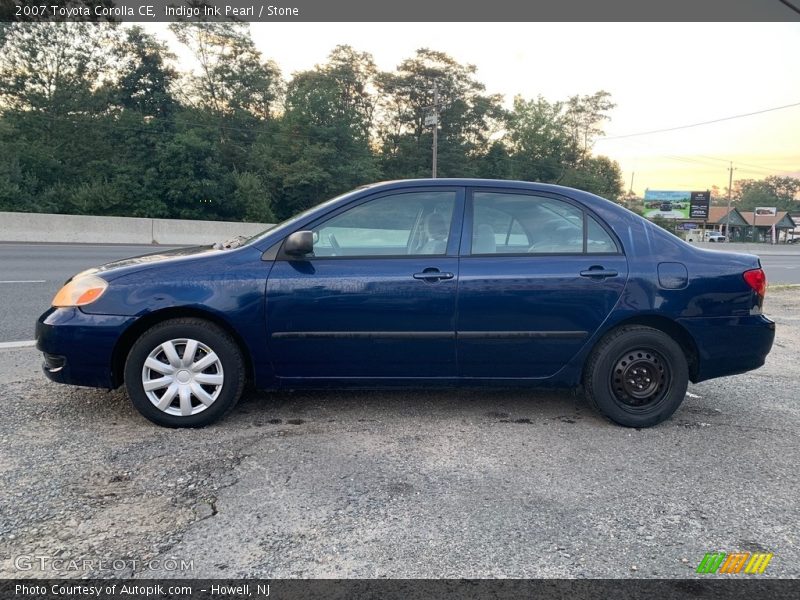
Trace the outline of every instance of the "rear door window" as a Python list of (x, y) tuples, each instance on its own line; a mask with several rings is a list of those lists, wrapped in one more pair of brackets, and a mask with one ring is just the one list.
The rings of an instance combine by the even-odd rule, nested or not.
[(615, 253), (619, 251), (612, 237), (593, 216), (571, 203), (553, 198), (539, 195), (488, 191), (475, 191), (471, 199), (472, 217), (472, 255), (502, 254), (580, 254)]

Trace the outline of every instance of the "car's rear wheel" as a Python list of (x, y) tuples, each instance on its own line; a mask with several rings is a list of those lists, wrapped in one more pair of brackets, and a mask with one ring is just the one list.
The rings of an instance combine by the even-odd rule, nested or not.
[(213, 323), (197, 318), (183, 318), (164, 321), (147, 330), (133, 345), (128, 355), (125, 367), (125, 385), (132, 403), (143, 416), (160, 425), (170, 427), (202, 427), (219, 419), (233, 408), (241, 396), (245, 382), (245, 368), (240, 348), (228, 333)]
[(620, 425), (631, 427), (648, 427), (658, 424), (672, 415), (684, 399), (688, 383), (688, 366), (685, 354), (679, 344), (667, 334), (659, 330), (643, 326), (623, 326), (607, 334), (595, 348), (587, 364), (584, 380), (585, 393), (590, 404), (599, 412)]

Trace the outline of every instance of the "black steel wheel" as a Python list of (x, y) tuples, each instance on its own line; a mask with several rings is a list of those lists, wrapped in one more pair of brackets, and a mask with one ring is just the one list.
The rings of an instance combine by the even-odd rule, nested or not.
[(683, 401), (688, 385), (688, 364), (684, 351), (676, 341), (663, 331), (649, 327), (636, 325), (619, 327), (607, 334), (595, 347), (587, 363), (584, 375), (584, 387), (587, 399), (596, 410), (618, 424), (631, 427), (647, 427), (655, 425), (670, 417)]
[(617, 360), (610, 374), (612, 392), (615, 400), (628, 409), (640, 409), (649, 410), (668, 395), (671, 378), (669, 363), (655, 349), (643, 347), (624, 352)]

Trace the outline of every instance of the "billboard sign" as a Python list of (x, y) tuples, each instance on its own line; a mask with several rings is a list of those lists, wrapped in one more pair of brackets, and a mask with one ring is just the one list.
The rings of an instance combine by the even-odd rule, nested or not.
[(689, 216), (692, 219), (707, 220), (709, 215), (710, 198), (710, 194), (707, 190), (702, 192), (691, 192)]
[(652, 218), (657, 216), (670, 219), (685, 219), (689, 218), (689, 211), (691, 196), (691, 192), (659, 190), (651, 190), (647, 189), (644, 195), (644, 216), (648, 218)]
[(777, 207), (755, 207), (754, 214), (755, 216), (759, 216), (763, 217), (768, 216), (777, 216)]

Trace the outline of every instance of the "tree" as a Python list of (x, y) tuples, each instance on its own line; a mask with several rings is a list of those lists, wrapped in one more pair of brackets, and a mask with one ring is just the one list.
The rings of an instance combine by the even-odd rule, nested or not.
[(738, 180), (734, 186), (734, 191), (737, 202), (736, 206), (739, 210), (750, 211), (759, 206), (775, 207), (779, 210), (800, 210), (800, 179), (792, 177), (769, 176), (762, 180)]
[(271, 119), (280, 93), (280, 72), (274, 61), (264, 61), (251, 38), (248, 23), (207, 23), (188, 25), (181, 23), (172, 24), (170, 28), (180, 42), (187, 46), (199, 62), (201, 73), (189, 76), (189, 93), (187, 99), (202, 108), (218, 115), (236, 115), (243, 112), (263, 120)]
[(309, 207), (329, 197), (378, 178), (380, 173), (370, 144), (370, 122), (373, 106), (367, 90), (374, 67), (370, 55), (356, 53), (351, 48), (339, 47), (331, 55), (329, 62), (314, 69), (296, 74), (287, 87), (284, 113), (275, 135), (262, 138), (255, 153), (261, 158), (261, 172), (268, 169), (273, 173), (265, 174), (265, 180), (273, 179), (278, 199), (274, 208), (277, 216), (282, 218)]
[(14, 210), (72, 211), (74, 206), (88, 206), (88, 200), (72, 205), (70, 198), (83, 185), (89, 185), (94, 176), (86, 169), (95, 159), (109, 153), (104, 140), (106, 128), (97, 126), (107, 113), (108, 101), (102, 85), (109, 77), (109, 46), (116, 33), (116, 28), (107, 24), (79, 23), (17, 23), (8, 28), (0, 59), (0, 104), (4, 125), (0, 132), (0, 153), (12, 156), (14, 161), (5, 174), (18, 190), (18, 195), (10, 199)]
[(611, 101), (611, 95), (607, 92), (602, 90), (590, 95), (574, 95), (567, 101), (565, 116), (569, 131), (579, 158), (588, 157), (597, 136), (604, 135), (602, 124), (611, 118), (607, 113), (617, 105)]
[[(277, 66), (258, 52), (246, 23), (173, 23), (172, 30), (198, 61), (195, 72), (178, 73), (173, 56), (162, 42), (139, 27), (120, 27), (113, 23), (34, 23), (0, 26), (0, 207), (6, 210), (265, 221), (284, 218), (342, 192), (382, 178), (428, 177), (431, 167), (432, 128), (424, 124), (434, 102), (434, 85), (439, 91), (439, 173), (444, 176), (478, 176), (568, 183), (615, 199), (622, 189), (618, 166), (607, 158), (592, 156), (591, 145), (613, 105), (605, 91), (560, 102), (515, 98), (512, 111), (504, 110), (501, 96), (487, 93), (473, 65), (461, 64), (445, 53), (422, 48), (391, 72), (379, 73), (371, 55), (348, 46), (335, 46), (325, 62), (283, 81)], [(773, 181), (764, 190), (785, 199), (791, 184)], [(93, 5), (111, 0), (53, 0), (60, 3)], [(762, 188), (750, 186), (746, 189), (751, 198)]]
[(377, 84), (381, 94), (379, 136), (382, 143), (383, 168), (387, 177), (405, 177), (426, 176), (430, 173), (431, 163), (432, 131), (424, 123), (434, 103), (434, 83), (438, 90), (441, 107), (439, 146), (439, 172), (444, 176), (468, 176), (474, 173), (476, 167), (475, 160), (488, 146), (489, 137), (499, 129), (504, 114), (500, 95), (485, 95), (485, 86), (475, 78), (475, 65), (462, 65), (446, 54), (425, 48), (417, 51), (414, 57), (404, 60), (395, 71), (378, 74)]
[(108, 26), (80, 22), (54, 25), (50, 23), (15, 23), (8, 32), (0, 56), (0, 109), (21, 111), (26, 110), (46, 112), (50, 117), (72, 113), (96, 111), (95, 92), (107, 73), (108, 59), (107, 47), (114, 30)]
[(559, 102), (551, 103), (540, 96), (536, 99), (527, 101), (518, 95), (514, 100), (513, 109), (507, 117), (508, 137), (514, 177), (522, 180), (548, 182), (559, 182), (563, 177), (567, 169), (574, 164), (575, 160), (563, 104)]
[(360, 128), (363, 139), (370, 139), (377, 100), (372, 91), (378, 71), (371, 54), (364, 52), (359, 52), (347, 45), (338, 45), (330, 54), (326, 64), (317, 69), (336, 82), (340, 95), (340, 107), (345, 118), (355, 126)]
[(624, 191), (624, 183), (622, 179), (622, 173), (618, 163), (604, 156), (584, 158), (578, 165), (569, 169), (561, 180), (562, 185), (578, 188), (598, 195), (617, 202), (621, 201)]
[(151, 117), (168, 120), (177, 107), (176, 102), (171, 93), (171, 88), (177, 77), (176, 71), (167, 63), (175, 58), (164, 45), (137, 25), (128, 29), (115, 45), (114, 50), (118, 75), (115, 81), (109, 84), (110, 94), (114, 103), (124, 109), (136, 111), (141, 117)]
[(234, 174), (234, 197), (237, 202), (245, 220), (255, 222), (270, 223), (276, 220), (271, 208), (271, 198), (262, 181), (256, 174), (249, 172), (237, 173)]

